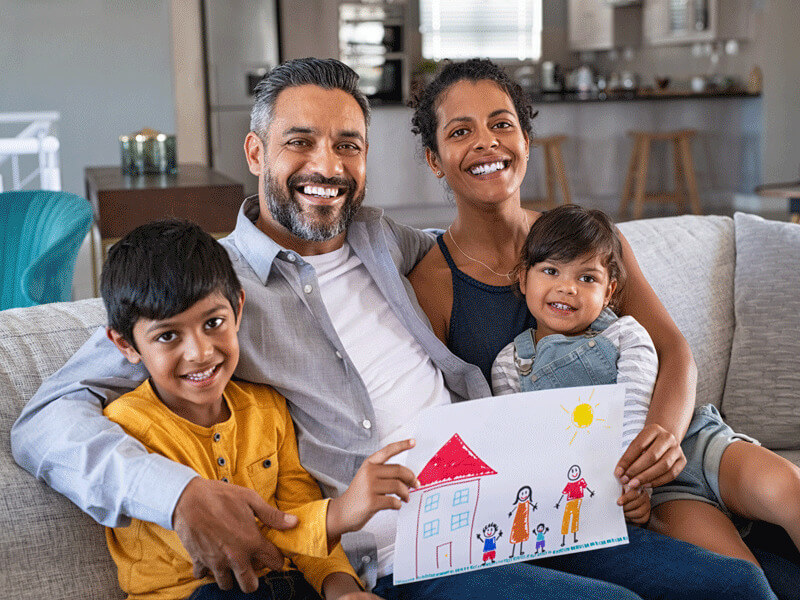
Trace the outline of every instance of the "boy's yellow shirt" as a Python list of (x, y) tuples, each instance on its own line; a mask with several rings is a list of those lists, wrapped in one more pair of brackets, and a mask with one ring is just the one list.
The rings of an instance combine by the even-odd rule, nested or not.
[[(319, 593), (324, 577), (335, 572), (345, 572), (357, 578), (340, 545), (336, 545), (329, 555), (326, 528), (327, 500), (323, 500), (319, 486), (300, 464), (294, 429), (283, 397), (269, 387), (241, 382), (229, 382), (223, 394), (232, 414), (227, 421), (208, 427), (199, 426), (178, 416), (161, 403), (148, 380), (136, 389), (112, 402), (103, 413), (153, 452), (193, 468), (203, 478), (222, 480), (255, 490), (269, 504), (299, 517), (300, 522), (294, 529), (279, 532), (263, 526), (264, 535), (287, 555), (283, 569), (289, 568), (289, 557)], [(187, 598), (198, 587), (214, 581), (210, 576), (198, 581), (192, 574), (192, 561), (175, 532), (148, 522), (134, 520), (129, 527), (107, 528), (106, 533), (108, 547), (117, 566), (120, 585), (130, 598), (165, 599)]]

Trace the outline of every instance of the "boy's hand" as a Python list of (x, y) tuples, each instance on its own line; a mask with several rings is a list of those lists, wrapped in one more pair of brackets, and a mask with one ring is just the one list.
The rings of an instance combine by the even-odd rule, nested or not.
[(173, 517), (173, 526), (182, 543), (194, 561), (194, 577), (199, 578), (209, 570), (222, 590), (232, 589), (234, 575), (242, 591), (249, 593), (258, 589), (258, 579), (256, 573), (264, 568), (279, 569), (283, 566), (283, 557), (278, 549), (263, 536), (256, 521), (256, 516), (263, 523), (275, 529), (286, 530), (297, 525), (297, 516), (286, 514), (266, 503), (255, 491), (235, 485), (196, 477), (189, 482), (178, 500)]
[(625, 520), (639, 525), (643, 525), (647, 523), (650, 517), (651, 507), (649, 494), (641, 488), (625, 488), (622, 496), (617, 500), (617, 504), (623, 506)]
[(329, 538), (336, 538), (345, 532), (360, 530), (373, 515), (382, 510), (388, 509), (399, 510), (402, 501), (409, 501), (409, 489), (420, 485), (411, 470), (404, 466), (393, 464), (384, 464), (388, 459), (413, 447), (415, 442), (410, 439), (390, 444), (379, 450), (364, 461), (346, 491), (339, 497), (330, 500), (327, 513), (327, 528)]
[(686, 464), (686, 460), (679, 443), (673, 434), (657, 424), (652, 423), (645, 426), (629, 446), (620, 459), (615, 470), (615, 475), (622, 484), (635, 488), (643, 486), (648, 487), (655, 487), (672, 481), (683, 469)]
[(324, 600), (382, 600), (381, 598), (371, 593), (363, 591), (356, 581), (349, 574), (338, 572), (329, 575), (325, 578), (322, 585)]

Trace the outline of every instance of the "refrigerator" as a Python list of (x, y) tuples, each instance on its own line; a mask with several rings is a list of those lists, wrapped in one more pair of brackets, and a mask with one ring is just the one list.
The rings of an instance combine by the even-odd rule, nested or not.
[(257, 178), (248, 171), (243, 148), (244, 140), (248, 132), (254, 87), (265, 74), (280, 62), (279, 37), (279, 15), (278, 0), (203, 0), (203, 20), (208, 109), (209, 153), (212, 168), (242, 183), (248, 196), (257, 192)]

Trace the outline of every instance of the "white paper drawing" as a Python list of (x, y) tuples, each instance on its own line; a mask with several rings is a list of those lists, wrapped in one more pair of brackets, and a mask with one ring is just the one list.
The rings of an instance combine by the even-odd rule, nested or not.
[(624, 398), (624, 385), (607, 385), (530, 392), (478, 400), (431, 408), (420, 415), (415, 436), (417, 443), (407, 456), (406, 465), (416, 473), (422, 487), (412, 491), (409, 503), (403, 505), (399, 513), (395, 551), (394, 582), (398, 584), (541, 557), (628, 543), (622, 507), (615, 505), (622, 488), (612, 473), (621, 454), (621, 429)]

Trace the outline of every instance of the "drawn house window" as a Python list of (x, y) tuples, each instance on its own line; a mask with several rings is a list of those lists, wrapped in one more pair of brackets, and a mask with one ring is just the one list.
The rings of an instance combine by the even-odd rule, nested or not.
[(461, 504), (465, 504), (469, 503), (469, 489), (465, 487), (464, 489), (458, 490), (454, 493), (453, 502), (453, 507)]
[(439, 504), (440, 494), (436, 493), (438, 494), (432, 494), (425, 499), (424, 511), (427, 512), (438, 509)]
[(451, 515), (451, 530), (456, 530), (465, 527), (469, 526), (469, 511), (465, 512)]
[(423, 538), (428, 538), (439, 534), (439, 519), (435, 519), (435, 520), (425, 523), (423, 527)]

